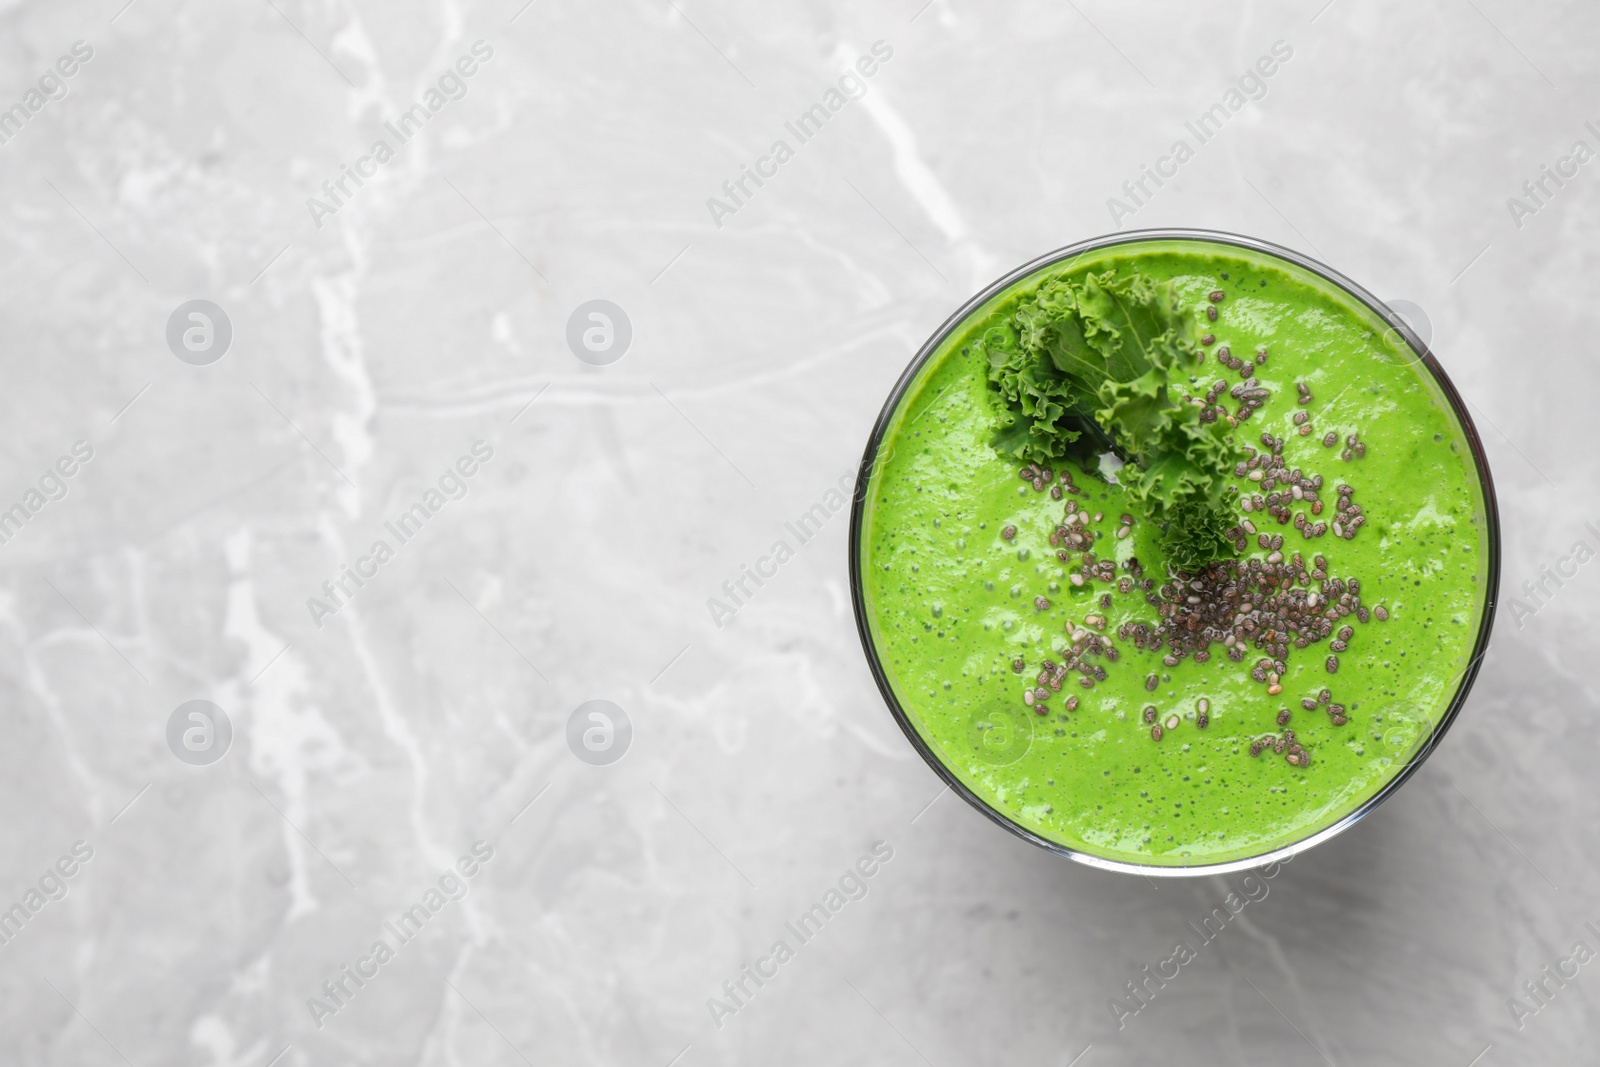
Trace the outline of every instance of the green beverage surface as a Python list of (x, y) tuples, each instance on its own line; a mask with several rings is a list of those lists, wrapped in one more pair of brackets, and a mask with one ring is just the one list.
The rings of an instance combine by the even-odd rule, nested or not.
[[(1172, 867), (1222, 863), (1263, 855), (1325, 829), (1358, 808), (1398, 774), (1446, 714), (1469, 662), (1488, 606), (1489, 545), (1484, 496), (1464, 430), (1432, 375), (1378, 316), (1337, 286), (1287, 261), (1228, 245), (1174, 240), (1118, 245), (1043, 269), (1006, 289), (964, 319), (922, 366), (889, 419), (865, 497), (860, 551), (865, 614), (881, 667), (910, 723), (940, 761), (976, 796), (1022, 828), (1073, 850), (1114, 861)], [(1241, 460), (1266, 431), (1285, 440), (1283, 463), (1324, 477), (1325, 519), (1334, 519), (1334, 486), (1347, 482), (1366, 519), (1356, 536), (1303, 538), (1297, 527), (1239, 510), (1262, 533), (1283, 535), (1282, 554), (1324, 555), (1330, 576), (1359, 579), (1360, 605), (1385, 609), (1363, 624), (1353, 614), (1332, 625), (1355, 629), (1331, 674), (1329, 638), (1289, 650), (1277, 695), (1249, 674), (1264, 654), (1252, 647), (1241, 663), (1219, 653), (1173, 663), (1118, 636), (1119, 627), (1159, 621), (1143, 590), (1120, 592), (1116, 580), (1072, 584), (1079, 554), (1063, 562), (1051, 541), (1065, 504), (1018, 478), (1019, 462), (999, 455), (989, 443), (1004, 414), (987, 383), (985, 358), (969, 347), (1049, 277), (1131, 269), (1172, 285), (1203, 331), (1216, 337), (1193, 368), (1196, 397), (1218, 379), (1236, 387), (1242, 378), (1213, 358), (1220, 346), (1247, 360), (1265, 348), (1270, 357), (1250, 372), (1271, 397), (1232, 432)], [(1116, 483), (1073, 469), (1078, 494), (1066, 498), (1090, 514), (1097, 558), (1139, 562), (1158, 586), (1168, 578), (1157, 531), (1141, 520), (1118, 539), (1119, 516), (1130, 509)], [(1023, 701), (1042, 659), (1056, 659), (1088, 615), (1099, 615), (1119, 655), (1091, 689), (1071, 675), (1042, 716)], [(1309, 763), (1295, 766), (1271, 748), (1252, 758), (1251, 741), (1277, 732), (1283, 708)], [(1300, 703), (1326, 686), (1349, 719), (1342, 725)], [(1180, 720), (1157, 741), (1142, 714), (1154, 704), (1158, 723)], [(1261, 486), (1239, 476), (1234, 505)], [(1358, 434), (1366, 453), (1343, 459), (1350, 434)], [(1221, 290), (1218, 319), (1207, 322), (1208, 293)], [(1242, 559), (1268, 557), (1252, 535)], [(1196, 725), (1200, 697), (1210, 702), (1206, 729)], [(1305, 411), (1309, 435), (1292, 420)], [(1300, 383), (1313, 400), (1296, 403)]]

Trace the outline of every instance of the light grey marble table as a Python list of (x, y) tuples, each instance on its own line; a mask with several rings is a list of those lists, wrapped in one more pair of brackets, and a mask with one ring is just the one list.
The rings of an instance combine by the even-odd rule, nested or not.
[[(1576, 540), (1597, 548), (1594, 318), (1600, 290), (1600, 12), (1591, 4), (1342, 0), (1241, 6), (900, 0), (872, 5), (524, 0), (10, 0), (0, 12), (0, 182), (4, 192), (5, 417), (0, 526), (0, 797), (0, 1064), (86, 1065), (933, 1064), (1541, 1065), (1595, 1063), (1600, 1034), (1587, 955), (1600, 946), (1593, 564), (1571, 560)], [(1559, 565), (1577, 574), (1500, 622), (1475, 692), (1445, 744), (1396, 797), (1351, 832), (1299, 858), (1121, 1027), (1110, 1007), (1240, 880), (1153, 881), (1085, 869), (1010, 838), (949, 794), (903, 739), (874, 688), (850, 617), (843, 513), (833, 516), (728, 618), (707, 605), (853, 469), (886, 390), (943, 317), (997, 275), (1044, 251), (1121, 226), (1228, 228), (1293, 246), (1416, 308), (1483, 430), (1501, 495), (1507, 596)], [(818, 932), (787, 926), (833, 891), (842, 905)]]

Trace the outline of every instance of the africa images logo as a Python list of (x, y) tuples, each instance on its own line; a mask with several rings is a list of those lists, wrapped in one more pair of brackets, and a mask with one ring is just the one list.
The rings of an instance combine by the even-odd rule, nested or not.
[(8, 143), (21, 132), (24, 126), (50, 103), (64, 99), (69, 94), (69, 87), (65, 79), (73, 78), (94, 56), (94, 49), (83, 40), (77, 40), (70, 46), (70, 54), (63, 54), (54, 62), (54, 69), (47, 69), (37, 80), (37, 88), (29, 87), (18, 102), (0, 109), (0, 143)]
[(481, 38), (470, 46), (470, 55), (463, 55), (424, 92), (422, 100), (403, 111), (395, 121), (386, 121), (382, 126), (396, 141), (395, 147), (382, 137), (372, 143), (367, 154), (358, 158), (353, 167), (341, 162), (339, 174), (321, 183), (325, 198), (309, 197), (306, 202), (311, 221), (321, 230), (324, 218), (335, 216), (348, 204), (365, 182), (377, 176), (380, 168), (397, 158), (397, 147), (403, 147), (448, 105), (464, 98), (469, 92), (469, 81), (494, 56), (494, 49)]
[(580, 305), (570, 314), (566, 328), (566, 339), (570, 351), (580, 360), (593, 366), (603, 366), (618, 362), (627, 351), (632, 341), (631, 320), (620, 306), (609, 300), (594, 299)]
[(204, 766), (215, 762), (223, 757), (231, 746), (232, 732), (231, 720), (223, 708), (209, 700), (195, 699), (179, 705), (169, 716), (166, 731), (167, 746), (179, 760), (194, 766)]
[(360, 990), (379, 976), (383, 967), (397, 957), (404, 948), (422, 935), (434, 918), (470, 893), (471, 885), (495, 854), (494, 847), (479, 839), (471, 845), (470, 852), (459, 857), (453, 867), (445, 869), (415, 902), (396, 917), (383, 922), (381, 935), (372, 943), (370, 951), (350, 964), (341, 964), (334, 976), (322, 983), (321, 996), (307, 997), (306, 1006), (316, 1027), (321, 1030), (328, 1018), (337, 1014), (350, 1004)]
[(720, 1030), (727, 1019), (742, 1010), (767, 983), (777, 978), (783, 967), (797, 956), (799, 950), (816, 937), (826, 925), (849, 904), (866, 898), (870, 891), (870, 882), (894, 857), (894, 848), (885, 841), (877, 841), (871, 847), (870, 854), (864, 854), (842, 873), (833, 885), (796, 918), (783, 923), (783, 935), (776, 939), (766, 954), (741, 967), (736, 976), (723, 982), (719, 996), (708, 997), (706, 1004), (713, 1024)]
[(195, 299), (180, 305), (170, 314), (166, 328), (166, 338), (169, 349), (179, 360), (194, 366), (205, 366), (216, 362), (224, 356), (232, 343), (232, 322), (220, 306), (209, 300)]
[(569, 748), (578, 759), (593, 766), (605, 766), (619, 761), (631, 745), (632, 731), (631, 721), (625, 710), (613, 702), (596, 698), (580, 705), (568, 716), (566, 735)]

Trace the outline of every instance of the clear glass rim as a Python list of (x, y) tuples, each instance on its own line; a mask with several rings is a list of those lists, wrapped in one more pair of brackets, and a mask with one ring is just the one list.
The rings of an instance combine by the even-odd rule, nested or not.
[[(1190, 877), (1239, 872), (1282, 862), (1345, 831), (1374, 810), (1412, 776), (1440, 742), (1465, 703), (1490, 640), (1498, 598), (1501, 563), (1500, 525), (1493, 479), (1479, 433), (1462, 398), (1428, 346), (1405, 319), (1370, 292), (1341, 273), (1297, 251), (1264, 240), (1223, 231), (1186, 228), (1133, 230), (1099, 236), (1049, 252), (1005, 274), (965, 302), (924, 342), (890, 392), (867, 440), (853, 496), (848, 546), (849, 578), (854, 618), (868, 663), (880, 692), (906, 737), (945, 785), (997, 825), (1046, 850), (1099, 869), (1156, 877)], [(1101, 857), (1048, 839), (1019, 824), (970, 790), (929, 746), (902, 707), (884, 669), (870, 630), (861, 571), (865, 506), (877, 453), (904, 395), (931, 356), (970, 315), (1011, 285), (1041, 270), (1109, 247), (1157, 241), (1191, 241), (1232, 246), (1282, 259), (1337, 286), (1389, 324), (1411, 348), (1435, 380), (1460, 423), (1469, 446), (1483, 493), (1487, 550), (1486, 597), (1472, 655), (1447, 708), (1425, 742), (1382, 788), (1351, 812), (1329, 826), (1269, 852), (1226, 862), (1188, 865), (1141, 864)]]

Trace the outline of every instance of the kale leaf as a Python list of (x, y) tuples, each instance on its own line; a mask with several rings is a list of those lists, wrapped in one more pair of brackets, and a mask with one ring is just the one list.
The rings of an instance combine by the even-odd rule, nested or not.
[(1007, 325), (990, 329), (977, 345), (988, 358), (990, 383), (1007, 410), (991, 443), (1005, 457), (1042, 464), (1070, 460), (1093, 472), (1102, 453), (1112, 452), (1125, 462), (1117, 476), (1134, 508), (1161, 530), (1163, 551), (1172, 567), (1191, 572), (1233, 552), (1225, 531), (1235, 525), (1226, 499), (1227, 475), (1236, 460), (1225, 423), (1200, 421), (1200, 407), (1183, 399), (1185, 383), (1202, 361), (1193, 320), (1185, 313), (1169, 282), (1160, 285), (1142, 273), (1111, 270), (1075, 281), (1060, 276), (1047, 281), (1017, 306)]

